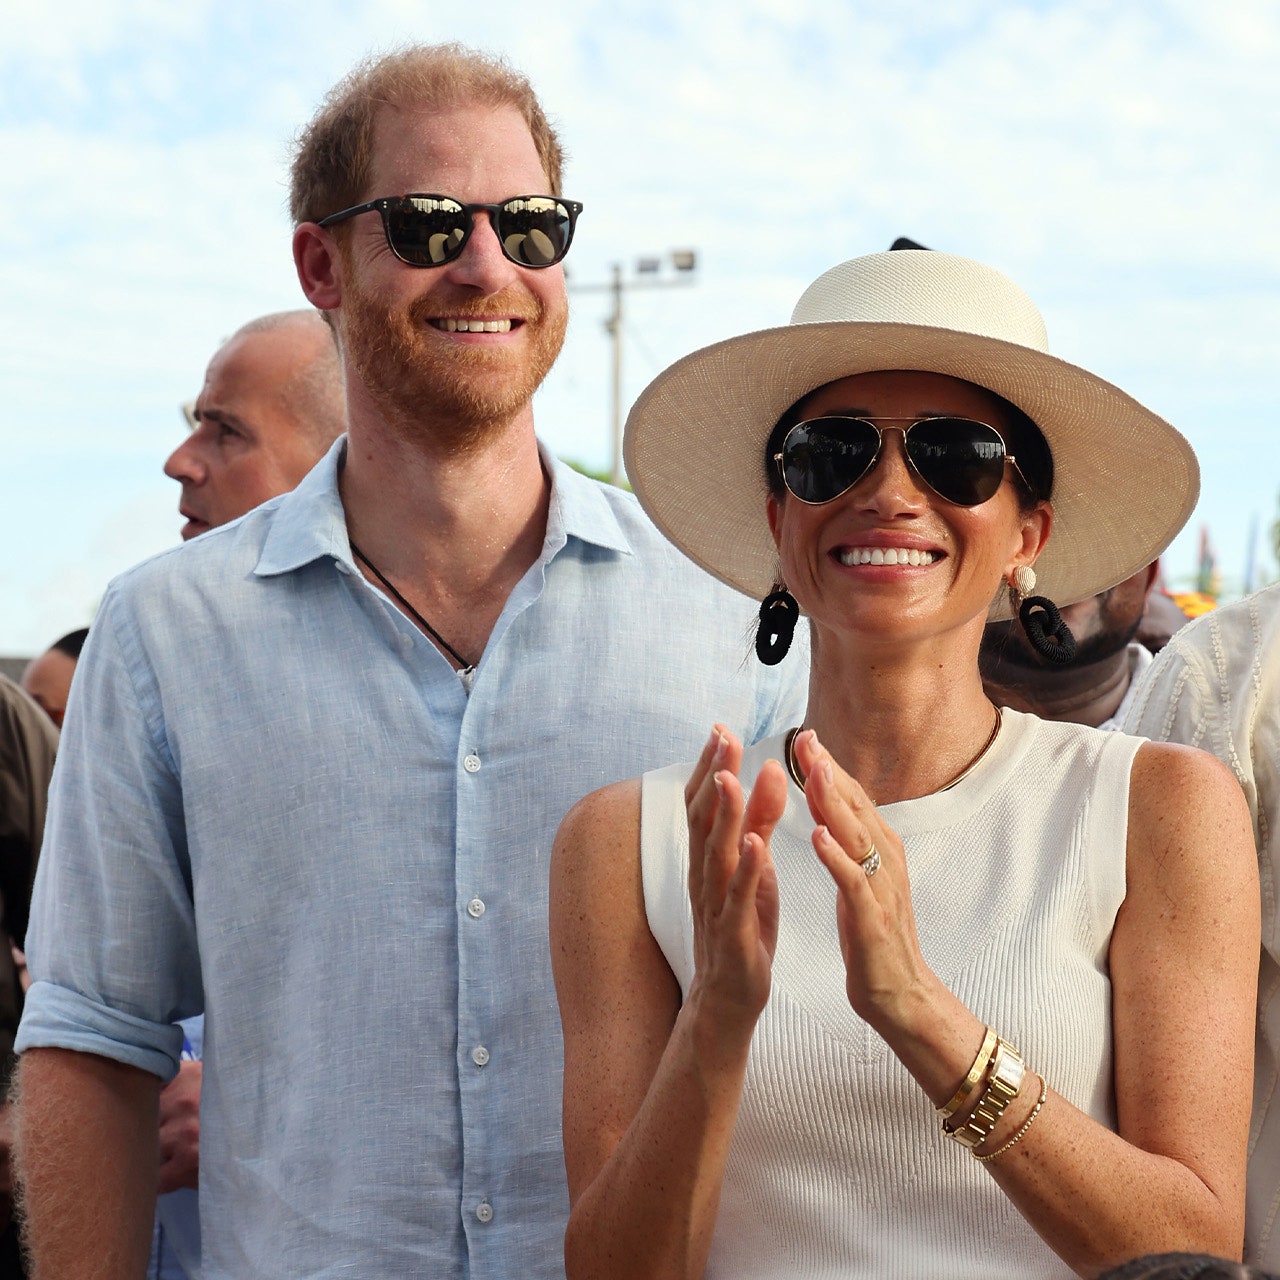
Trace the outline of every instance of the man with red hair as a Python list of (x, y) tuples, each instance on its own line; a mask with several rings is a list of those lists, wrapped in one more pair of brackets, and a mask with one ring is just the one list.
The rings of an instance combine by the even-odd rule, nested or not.
[(34, 982), (20, 1034), (24, 1161), (31, 1246), (48, 1275), (141, 1275), (156, 1167), (155, 1096), (179, 1064), (181, 1017), (205, 1012), (200, 1181), (204, 1280), (276, 1280), (284, 1276), (560, 1276), (567, 1205), (561, 1134), (561, 1032), (548, 961), (548, 862), (553, 833), (568, 807), (597, 786), (697, 752), (716, 719), (751, 741), (799, 720), (806, 673), (803, 653), (771, 670), (743, 662), (754, 606), (696, 569), (657, 534), (629, 495), (578, 475), (538, 445), (530, 400), (563, 344), (568, 309), (561, 267), (581, 207), (560, 194), (561, 148), (527, 82), (502, 62), (450, 46), (411, 49), (364, 65), (335, 89), (302, 137), (293, 171), (294, 257), (303, 291), (336, 332), (346, 384), (348, 435), (293, 492), (124, 575), (105, 596), (78, 674), (79, 704), (55, 781), (29, 955)]

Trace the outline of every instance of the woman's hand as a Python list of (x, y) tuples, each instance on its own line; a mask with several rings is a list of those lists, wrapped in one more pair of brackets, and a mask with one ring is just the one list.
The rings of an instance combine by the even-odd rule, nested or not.
[(779, 905), (777, 879), (769, 848), (770, 837), (785, 808), (787, 782), (777, 761), (766, 762), (747, 801), (738, 777), (742, 756), (741, 744), (727, 729), (717, 724), (684, 789), (689, 833), (689, 888), (693, 918), (695, 977), (689, 998), (708, 1008), (717, 1024), (749, 1036), (769, 996), (773, 958), (777, 940)]
[(805, 794), (816, 828), (811, 839), (818, 856), (838, 888), (837, 917), (849, 1002), (860, 1017), (883, 1033), (888, 1026), (905, 1022), (910, 1012), (919, 1012), (920, 1004), (934, 978), (920, 952), (902, 841), (883, 820), (861, 786), (844, 772), (810, 730), (798, 734), (794, 745), (797, 761), (806, 778)]

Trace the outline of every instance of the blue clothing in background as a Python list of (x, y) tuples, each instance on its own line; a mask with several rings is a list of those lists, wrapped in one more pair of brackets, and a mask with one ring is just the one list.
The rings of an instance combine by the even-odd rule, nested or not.
[[(152, 1242), (152, 1252), (146, 1280), (202, 1280), (198, 1189), (183, 1187), (158, 1197)], [(180, 1023), (184, 1036), (181, 1059), (199, 1060), (202, 1056), (204, 1016), (198, 1015)]]
[(547, 949), (548, 863), (554, 833), (567, 808), (597, 786), (698, 754), (715, 719), (753, 741), (801, 720), (808, 676), (803, 651), (770, 670), (748, 657), (755, 604), (704, 575), (656, 533), (631, 497), (545, 459), (553, 484), (544, 552), (514, 589), (491, 635), (470, 696), (443, 655), (353, 564), (337, 486), (341, 442), (295, 491), (124, 574), (107, 592), (81, 661), (58, 762), (28, 941), (33, 979), (18, 1046), (53, 1045), (99, 1053), (170, 1078), (183, 1040), (176, 1020), (205, 1012), (200, 1192), (205, 1280), (386, 1276), (559, 1277), (567, 1202), (561, 1146), (561, 1037)]

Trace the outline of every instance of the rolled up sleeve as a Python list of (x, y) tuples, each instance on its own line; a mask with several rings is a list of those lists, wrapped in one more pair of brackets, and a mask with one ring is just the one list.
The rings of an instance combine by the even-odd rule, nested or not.
[(146, 649), (133, 623), (132, 610), (146, 606), (145, 598), (127, 604), (114, 586), (103, 604), (80, 661), (51, 788), (44, 847), (36, 879), (28, 940), (28, 959), (32, 978), (16, 1048), (59, 1047), (111, 1057), (168, 1078), (176, 1072), (183, 1035), (174, 1022), (201, 1011), (203, 1004), (179, 774), (166, 738), (163, 709)]

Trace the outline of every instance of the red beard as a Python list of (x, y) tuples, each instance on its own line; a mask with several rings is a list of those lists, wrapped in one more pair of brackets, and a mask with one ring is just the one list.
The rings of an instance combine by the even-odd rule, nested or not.
[[(427, 431), (435, 441), (448, 440), (455, 448), (470, 449), (504, 426), (526, 407), (562, 349), (567, 323), (567, 306), (551, 310), (535, 295), (513, 288), (479, 301), (473, 297), (454, 300), (436, 290), (402, 310), (393, 310), (363, 291), (348, 272), (341, 322), (342, 342), (360, 380), (390, 421), (412, 436)], [(428, 319), (441, 313), (460, 318), (510, 317), (521, 320), (524, 340), (519, 345), (484, 347), (439, 341)]]

